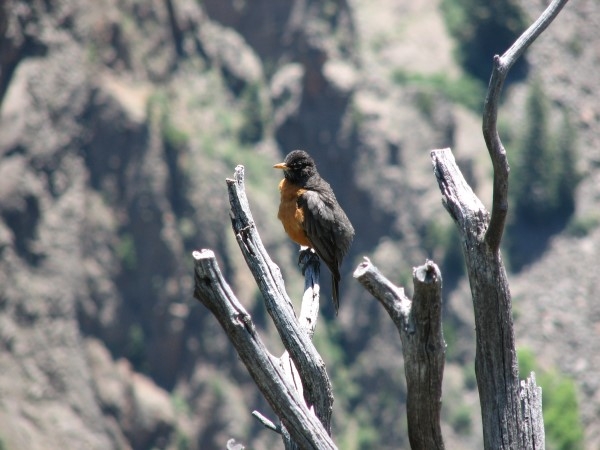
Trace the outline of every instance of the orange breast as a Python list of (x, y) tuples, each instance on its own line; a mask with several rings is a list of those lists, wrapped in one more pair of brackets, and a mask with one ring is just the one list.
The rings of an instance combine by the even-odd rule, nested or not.
[(303, 229), (304, 213), (302, 209), (297, 206), (297, 199), (305, 190), (283, 179), (279, 185), (281, 195), (281, 199), (279, 208), (278, 217), (282, 223), (285, 231), (293, 241), (301, 245), (311, 247), (311, 243), (309, 242)]

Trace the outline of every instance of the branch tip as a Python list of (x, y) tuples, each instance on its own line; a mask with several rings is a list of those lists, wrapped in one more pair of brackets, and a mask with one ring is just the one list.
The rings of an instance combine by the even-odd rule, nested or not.
[(372, 264), (369, 258), (365, 256), (364, 261), (359, 264), (353, 273), (353, 278), (358, 278), (364, 275), (372, 265)]
[(244, 177), (245, 168), (244, 165), (240, 165), (242, 164), (238, 165), (237, 165), (234, 172), (235, 181), (240, 182), (238, 183), (243, 183)]
[(441, 278), (441, 273), (438, 267), (433, 260), (426, 260), (425, 264), (421, 266), (413, 268), (413, 277), (420, 282), (426, 284), (432, 284), (438, 282)]
[(263, 414), (256, 410), (252, 412), (252, 416), (256, 418), (262, 425), (278, 434), (281, 434), (281, 426), (275, 425), (275, 423), (269, 419), (264, 416)]
[(215, 258), (215, 255), (213, 251), (209, 249), (201, 249), (200, 251), (196, 250), (192, 252), (192, 257), (197, 261), (204, 259), (208, 259)]

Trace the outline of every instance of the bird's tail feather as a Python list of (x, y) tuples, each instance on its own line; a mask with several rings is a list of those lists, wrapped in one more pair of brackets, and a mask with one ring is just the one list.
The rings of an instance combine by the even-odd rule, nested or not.
[(332, 298), (335, 310), (336, 316), (338, 315), (339, 305), (339, 280), (334, 276), (332, 276)]

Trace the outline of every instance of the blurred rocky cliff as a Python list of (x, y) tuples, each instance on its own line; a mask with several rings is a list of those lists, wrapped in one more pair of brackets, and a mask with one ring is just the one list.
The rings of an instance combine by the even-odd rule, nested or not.
[[(386, 0), (297, 0), (286, 2), (230, 0), (5, 0), (0, 3), (0, 449), (121, 448), (217, 449), (232, 437), (255, 449), (273, 448), (280, 440), (251, 419), (252, 408), (270, 412), (213, 317), (192, 298), (191, 250), (213, 248), (228, 280), (254, 317), (274, 354), (281, 350), (231, 232), (225, 180), (237, 164), (244, 164), (251, 206), (265, 244), (282, 269), (291, 298), (300, 298), (302, 279), (296, 264), (296, 249), (285, 236), (276, 217), (279, 174), (271, 168), (292, 148), (309, 150), (355, 226), (357, 236), (344, 270), (340, 315), (336, 320), (328, 301), (315, 339), (335, 384), (334, 437), (340, 448), (408, 448), (403, 405), (405, 394), (401, 351), (396, 331), (378, 305), (352, 280), (351, 271), (367, 255), (393, 280), (410, 285), (412, 267), (431, 257), (445, 269), (447, 362), (445, 389), (444, 434), (450, 448), (480, 448), (478, 401), (472, 374), (474, 344), (468, 284), (464, 279), (451, 222), (443, 208), (429, 159), (429, 149), (452, 146), (461, 168), (486, 205), (491, 204), (490, 170), (476, 106), (455, 99), (464, 73), (438, 2)], [(527, 75), (508, 86), (500, 116), (508, 141), (517, 146), (531, 81), (542, 83), (551, 108), (551, 128), (564, 111), (577, 133), (579, 174), (572, 213), (551, 233), (527, 231), (543, 237), (511, 276), (517, 319), (517, 341), (536, 352), (541, 366), (574, 378), (587, 442), (599, 446), (600, 379), (600, 307), (598, 301), (600, 234), (600, 121), (598, 64), (600, 5), (593, 0), (569, 3), (557, 20), (527, 53)], [(528, 0), (524, 12), (531, 20), (541, 12), (544, 1)]]

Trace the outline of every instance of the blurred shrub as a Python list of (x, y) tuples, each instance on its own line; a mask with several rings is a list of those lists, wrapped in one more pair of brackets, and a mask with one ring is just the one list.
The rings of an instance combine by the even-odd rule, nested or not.
[(591, 231), (597, 228), (600, 224), (600, 214), (592, 212), (580, 217), (575, 217), (571, 220), (567, 226), (567, 233), (574, 237), (584, 237), (588, 235)]
[[(516, 0), (442, 0), (441, 6), (448, 31), (457, 41), (456, 56), (458, 61), (468, 73), (487, 84), (491, 73), (493, 55), (504, 53), (509, 47), (528, 26), (528, 19), (520, 5)], [(521, 79), (525, 77), (527, 70), (527, 62), (522, 56), (515, 64), (511, 70), (510, 77), (514, 79)]]
[(563, 229), (567, 224), (575, 209), (575, 194), (580, 178), (576, 168), (577, 154), (577, 138), (575, 129), (570, 122), (567, 114), (563, 114), (562, 120), (552, 120), (550, 103), (539, 80), (533, 80), (526, 102), (523, 129), (520, 135), (513, 132), (508, 155), (511, 167), (510, 190), (511, 213), (507, 230), (507, 247), (510, 264), (513, 269), (518, 270), (544, 250), (549, 237)]
[[(408, 86), (415, 86), (419, 88), (422, 96), (425, 98), (432, 97), (434, 93), (441, 94), (451, 101), (462, 105), (478, 114), (482, 111), (483, 102), (485, 97), (485, 86), (481, 81), (468, 75), (464, 75), (458, 78), (452, 78), (444, 73), (427, 74), (413, 73), (398, 69), (393, 72), (392, 77), (394, 82), (399, 85)], [(427, 116), (426, 111), (420, 108)]]

